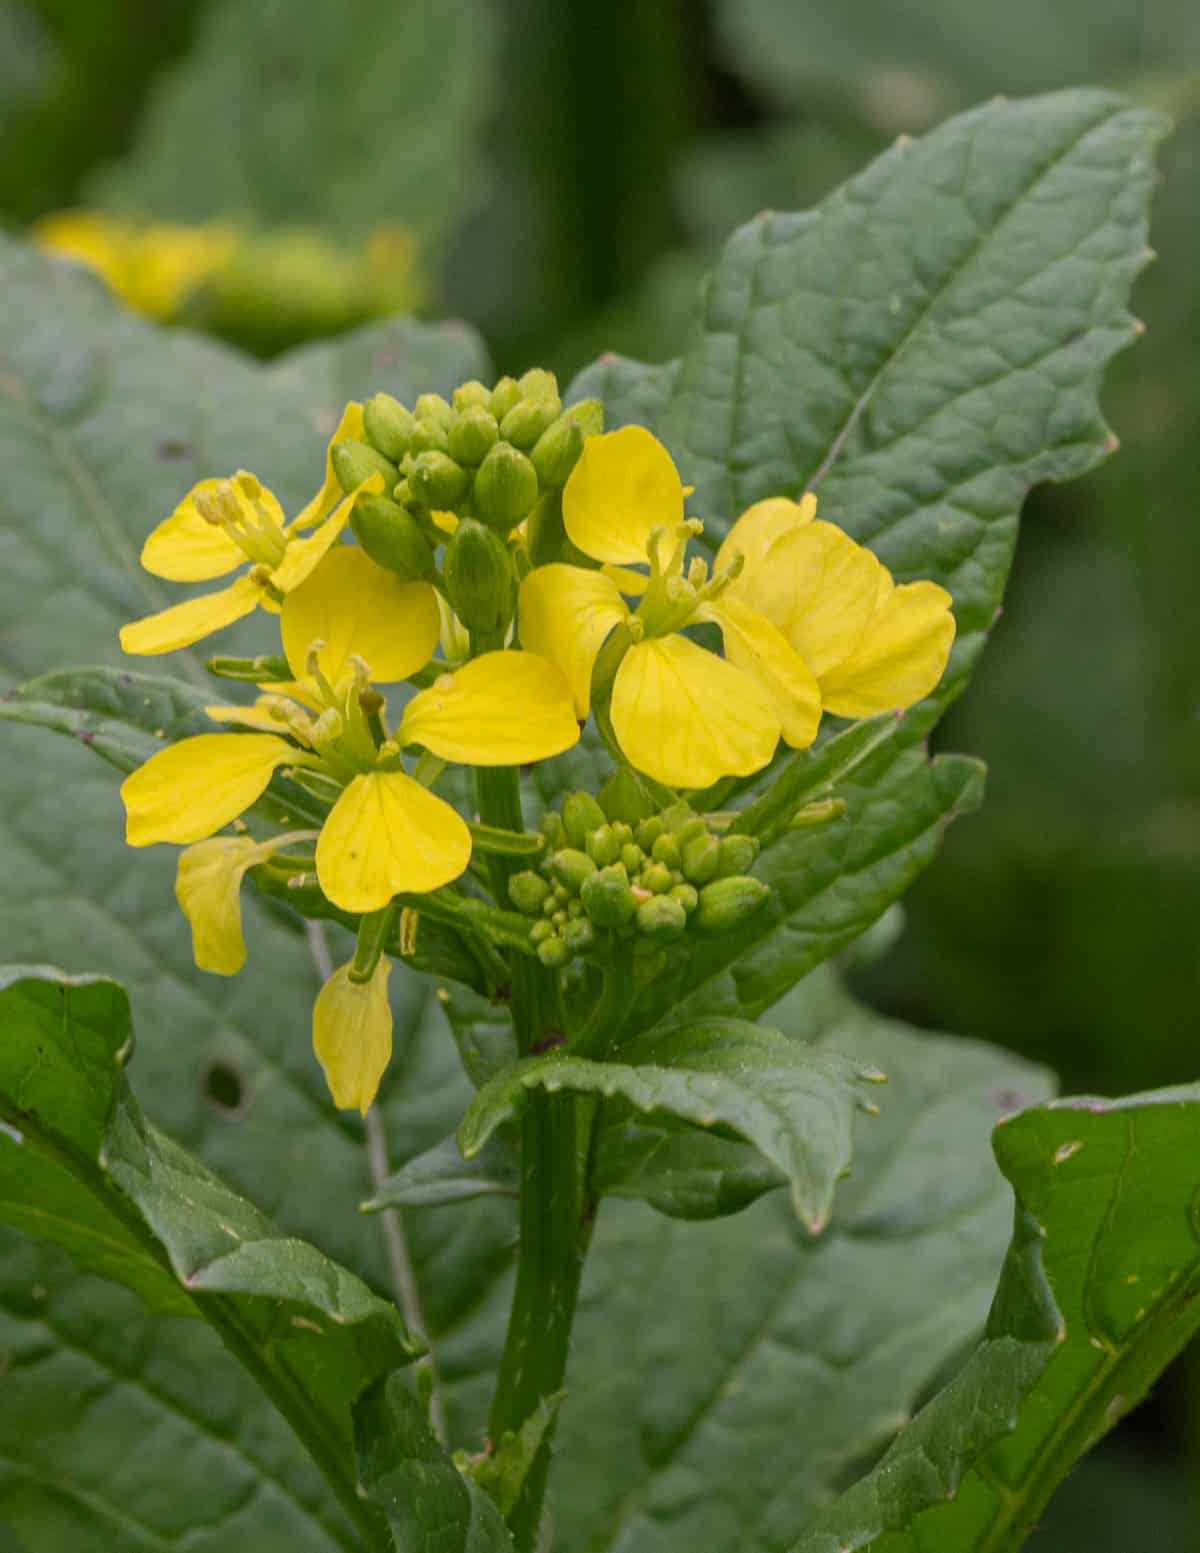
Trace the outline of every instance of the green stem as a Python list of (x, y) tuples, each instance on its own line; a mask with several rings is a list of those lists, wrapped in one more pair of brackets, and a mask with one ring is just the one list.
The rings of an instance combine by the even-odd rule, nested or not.
[(602, 1060), (621, 1032), (635, 999), (633, 971), (633, 939), (618, 939), (613, 941), (611, 961), (604, 967), (602, 992), (587, 1019), (571, 1039), (568, 1048), (572, 1056)]

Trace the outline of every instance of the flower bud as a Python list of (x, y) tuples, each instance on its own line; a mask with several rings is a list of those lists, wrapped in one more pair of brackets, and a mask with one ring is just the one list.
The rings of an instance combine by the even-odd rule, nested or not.
[(542, 492), (529, 515), (526, 530), (526, 537), (530, 560), (535, 567), (550, 564), (559, 559), (565, 538), (565, 527), (562, 513), (561, 492), (556, 489), (547, 489)]
[(732, 876), (719, 879), (703, 887), (699, 893), (699, 903), (693, 919), (695, 925), (700, 931), (708, 933), (724, 933), (738, 927), (761, 908), (770, 893), (768, 886), (761, 881), (747, 876)]
[(488, 528), (472, 519), (462, 519), (445, 547), (443, 566), (446, 593), (454, 612), (469, 631), (491, 633), (503, 630), (511, 619), (516, 599), (516, 581), (508, 551), (503, 541)]
[(661, 818), (657, 815), (652, 815), (638, 822), (635, 833), (637, 842), (643, 849), (648, 851), (652, 848), (655, 841), (663, 832), (663, 824)]
[(565, 848), (555, 853), (551, 859), (551, 871), (560, 884), (571, 895), (578, 894), (583, 883), (597, 872), (597, 865), (586, 853), (572, 848)]
[(530, 869), (510, 876), (507, 887), (510, 900), (516, 909), (528, 915), (538, 915), (542, 910), (545, 900), (550, 894), (550, 886), (540, 875)]
[(688, 914), (694, 911), (698, 904), (698, 890), (688, 882), (683, 882), (672, 886), (668, 893), (670, 898), (679, 902)]
[(344, 440), (334, 444), (331, 450), (331, 459), (334, 472), (344, 492), (350, 493), (375, 473), (381, 473), (384, 479), (385, 489), (391, 489), (399, 478), (399, 472), (395, 465), (374, 448), (364, 443), (352, 440)]
[(531, 450), (562, 410), (560, 403), (556, 397), (552, 399), (538, 399), (522, 398), (504, 417), (500, 423), (500, 433), (504, 439), (522, 450)]
[(630, 875), (640, 872), (646, 861), (645, 852), (635, 843), (627, 843), (622, 845), (620, 859), (622, 864)]
[(422, 505), (438, 509), (453, 508), (465, 495), (470, 483), (470, 475), (448, 454), (430, 450), (421, 453), (416, 457), (407, 476), (410, 490), (415, 500)]
[(543, 939), (537, 946), (537, 956), (542, 965), (548, 968), (555, 968), (560, 967), (566, 963), (570, 957), (570, 952), (561, 937), (553, 936)]
[(362, 548), (374, 562), (409, 581), (426, 577), (434, 567), (434, 552), (414, 518), (396, 503), (383, 496), (363, 494), (355, 502), (350, 519), (351, 526)]
[(509, 375), (498, 380), (492, 391), (488, 407), (495, 418), (499, 421), (523, 398), (521, 389), (516, 380)]
[(667, 894), (673, 882), (670, 869), (664, 864), (655, 862), (644, 868), (638, 881), (644, 889), (648, 890), (655, 894)]
[(475, 476), (474, 503), (478, 517), (501, 532), (507, 532), (529, 513), (538, 497), (538, 484), (536, 471), (527, 457), (505, 440), (494, 446), (484, 459)]
[(431, 417), (418, 417), (414, 424), (410, 445), (410, 451), (414, 456), (427, 451), (436, 451), (448, 454), (448, 435), (447, 426), (440, 421)]
[(530, 368), (517, 380), (522, 397), (537, 400), (558, 399), (558, 383), (556, 375), (547, 369), (539, 368)]
[(587, 792), (579, 791), (568, 795), (562, 806), (562, 820), (571, 845), (577, 848), (585, 847), (588, 834), (606, 824), (606, 816), (594, 797)]
[(621, 845), (610, 825), (604, 824), (586, 835), (585, 849), (599, 867), (603, 867), (616, 863), (620, 857)]
[(461, 412), (473, 407), (490, 408), (491, 390), (479, 380), (470, 380), (455, 388), (452, 396), (454, 408)]
[[(681, 842), (687, 840), (704, 828), (703, 822), (685, 801), (678, 801), (661, 812), (660, 817), (665, 830), (681, 838)], [(682, 834), (687, 829), (686, 836)]]
[(564, 485), (577, 461), (587, 437), (597, 434), (603, 430), (603, 409), (599, 399), (588, 399), (567, 408), (542, 434), (533, 448), (531, 455), (543, 487), (560, 487)]
[(655, 840), (651, 849), (651, 857), (655, 862), (664, 864), (669, 869), (679, 868), (681, 859), (679, 844), (676, 838), (668, 833), (664, 833)]
[(635, 915), (637, 903), (624, 868), (619, 863), (601, 869), (586, 879), (581, 887), (580, 899), (590, 919), (600, 928), (619, 929), (628, 926)]
[(554, 925), (544, 917), (538, 921), (534, 923), (530, 930), (530, 941), (536, 946), (554, 935)]
[(365, 403), (363, 411), (364, 429), (368, 441), (375, 449), (397, 464), (409, 450), (414, 426), (414, 417), (402, 403), (389, 394), (378, 393)]
[(718, 879), (744, 874), (750, 869), (757, 858), (760, 848), (759, 840), (752, 836), (733, 832), (720, 840), (720, 854), (715, 874)]
[(609, 820), (634, 826), (651, 815), (654, 809), (653, 801), (635, 774), (627, 767), (623, 766), (614, 771), (602, 787), (598, 796), (600, 806)]
[[(552, 852), (560, 849), (567, 844), (567, 836), (561, 815), (551, 809), (545, 813), (540, 821), (539, 828), (546, 842), (547, 846)], [(548, 868), (549, 862), (547, 857), (544, 864)]]
[(414, 408), (414, 412), (417, 418), (435, 421), (448, 428), (453, 416), (453, 408), (443, 396), (435, 393), (424, 393), (417, 398)]
[(571, 954), (583, 953), (594, 946), (596, 934), (592, 921), (585, 915), (580, 915), (568, 921), (562, 932), (562, 941)]
[[(619, 846), (623, 847), (633, 841), (633, 830), (629, 824), (619, 820), (612, 822), (612, 831), (618, 842)], [(284, 674), (285, 678), (290, 676)], [(286, 659), (282, 660), (286, 664)]]
[(715, 837), (705, 832), (691, 838), (682, 848), (680, 865), (686, 879), (696, 886), (705, 885), (716, 877), (721, 857), (722, 843)]
[(448, 449), (450, 456), (461, 464), (474, 467), (480, 464), (498, 440), (499, 432), (496, 420), (484, 406), (468, 406), (457, 413), (447, 432)]
[(658, 895), (641, 904), (637, 909), (636, 917), (638, 930), (650, 938), (668, 941), (679, 938), (686, 931), (687, 915), (682, 904), (668, 895)]

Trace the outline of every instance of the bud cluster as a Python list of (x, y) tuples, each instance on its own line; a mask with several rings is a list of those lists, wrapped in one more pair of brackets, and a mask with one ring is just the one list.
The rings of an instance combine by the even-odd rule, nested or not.
[(715, 835), (706, 819), (681, 802), (654, 813), (636, 779), (621, 771), (602, 790), (599, 801), (584, 791), (568, 795), (560, 812), (548, 812), (541, 821), (548, 848), (536, 869), (516, 873), (509, 881), (509, 898), (518, 911), (536, 919), (530, 933), (539, 958), (546, 966), (560, 966), (594, 948), (602, 931), (665, 945), (692, 932), (714, 935), (735, 929), (765, 903), (769, 887), (747, 874), (758, 853), (758, 840), (742, 834)]

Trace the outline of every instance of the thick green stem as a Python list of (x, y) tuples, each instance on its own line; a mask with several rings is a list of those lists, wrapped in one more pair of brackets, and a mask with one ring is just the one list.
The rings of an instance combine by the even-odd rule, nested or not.
[(602, 992), (587, 1019), (572, 1036), (568, 1044), (570, 1053), (574, 1056), (602, 1060), (615, 1040), (619, 1037), (635, 999), (632, 939), (614, 939), (611, 961), (604, 967)]

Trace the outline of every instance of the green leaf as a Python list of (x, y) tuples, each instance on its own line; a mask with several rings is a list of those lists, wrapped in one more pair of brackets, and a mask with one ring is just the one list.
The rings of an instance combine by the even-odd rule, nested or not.
[(374, 1196), (362, 1205), (362, 1212), (373, 1213), (390, 1206), (401, 1207), (439, 1206), (488, 1195), (518, 1197), (520, 1180), (519, 1153), (515, 1138), (507, 1132), (498, 1132), (469, 1160), (464, 1159), (456, 1138), (452, 1136), (412, 1159), (381, 1183)]
[(640, 1036), (620, 1047), (620, 1061), (595, 1062), (563, 1054), (527, 1059), (501, 1071), (481, 1089), (464, 1116), (457, 1135), (464, 1157), (473, 1158), (502, 1123), (513, 1119), (532, 1090), (561, 1090), (627, 1100), (637, 1111), (668, 1114), (701, 1127), (725, 1126), (752, 1144), (790, 1181), (794, 1209), (811, 1233), (818, 1234), (827, 1221), (837, 1180), (849, 1167), (854, 1110), (866, 1107), (856, 1084), (883, 1076), (846, 1059), (788, 1039), (780, 1033), (740, 1021), (712, 1019), (652, 1036)]
[(415, 234), (422, 250), (446, 236), (476, 196), (480, 173), (477, 142), (492, 105), (496, 30), (491, 12), (483, 0), (450, 0), (434, 12), (416, 0), (399, 0), (382, 13), (373, 0), (314, 0), (299, 27), (285, 0), (226, 0), (207, 11), (197, 44), (160, 84), (133, 152), (92, 182), (91, 197), (101, 204), (168, 219), (239, 218), (261, 225), (318, 226), (355, 240), (386, 223), (400, 223)]
[[(145, 1121), (124, 1076), (134, 1041), (124, 991), (114, 982), (9, 967), (0, 973), (0, 1116), (11, 1130), (0, 1134), (0, 1218), (78, 1254), (84, 1265), (147, 1293), (156, 1308), (177, 1314), (184, 1309), (207, 1320), (283, 1411), (345, 1504), (356, 1505), (350, 1458), (352, 1403), (371, 1382), (420, 1353), (394, 1306), (372, 1294), (359, 1279), (301, 1240), (282, 1234), (259, 1210)], [(49, 1167), (57, 1177), (45, 1205), (35, 1194)], [(19, 1194), (13, 1190), (30, 1155), (36, 1171)], [(101, 1219), (105, 1244), (92, 1252)]]
[(398, 1375), (378, 1380), (355, 1406), (355, 1428), (361, 1481), (368, 1498), (385, 1509), (397, 1548), (406, 1553), (501, 1553), (513, 1545), (497, 1505), (470, 1477), (463, 1474), (433, 1436), (420, 1408)]
[(596, 1197), (623, 1197), (643, 1200), (665, 1215), (685, 1219), (709, 1219), (737, 1213), (764, 1194), (786, 1184), (786, 1177), (751, 1146), (678, 1127), (647, 1125), (609, 1114), (607, 1106), (599, 1123), (593, 1146), (591, 1184)]
[(1195, 1221), (1195, 1178), (1191, 1162), (1200, 1114), (1200, 1085), (1117, 1100), (1070, 1100), (1024, 1112), (1001, 1125), (994, 1136), (997, 1158), (1017, 1196), (1014, 1238), (982, 1344), (962, 1371), (899, 1437), (875, 1470), (847, 1492), (796, 1544), (796, 1553), (833, 1553), (870, 1547), (874, 1553), (900, 1553), (936, 1547), (1004, 1553), (1020, 1548), (1054, 1488), (1080, 1456), (1141, 1398), (1200, 1324), (1200, 1244)]

